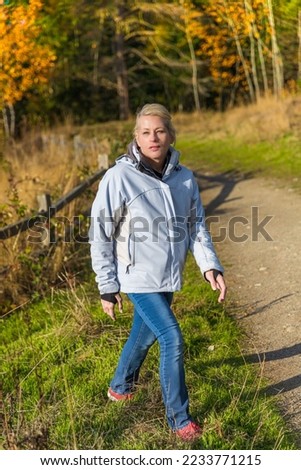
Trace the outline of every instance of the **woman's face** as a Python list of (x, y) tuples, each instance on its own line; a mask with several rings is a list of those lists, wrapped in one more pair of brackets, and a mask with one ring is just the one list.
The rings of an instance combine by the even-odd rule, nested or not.
[(164, 124), (163, 120), (158, 116), (151, 115), (149, 116), (142, 116), (138, 118), (136, 136), (136, 140), (144, 157), (153, 168), (159, 171), (163, 168), (167, 153), (172, 140), (170, 134)]

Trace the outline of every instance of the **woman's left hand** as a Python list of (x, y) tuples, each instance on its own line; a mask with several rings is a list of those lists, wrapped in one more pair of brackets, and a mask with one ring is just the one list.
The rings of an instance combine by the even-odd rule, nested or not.
[(223, 275), (218, 271), (214, 269), (210, 270), (205, 272), (205, 279), (210, 283), (211, 287), (214, 291), (219, 289), (220, 293), (218, 298), (218, 302), (220, 302), (220, 303), (224, 301), (226, 297), (227, 288), (224, 279)]

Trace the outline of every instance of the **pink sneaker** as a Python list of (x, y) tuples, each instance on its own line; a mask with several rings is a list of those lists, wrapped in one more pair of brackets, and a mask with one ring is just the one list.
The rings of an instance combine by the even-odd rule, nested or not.
[(201, 427), (194, 422), (191, 421), (184, 427), (175, 431), (176, 435), (181, 439), (184, 441), (193, 441), (201, 437), (202, 433), (202, 431)]
[(107, 393), (108, 398), (112, 401), (121, 401), (130, 400), (132, 399), (134, 394), (133, 393), (125, 394), (119, 394), (116, 392), (114, 392), (110, 387)]

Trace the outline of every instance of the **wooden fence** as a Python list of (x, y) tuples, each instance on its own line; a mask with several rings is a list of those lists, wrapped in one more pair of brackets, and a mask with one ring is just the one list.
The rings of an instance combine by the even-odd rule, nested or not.
[(8, 225), (0, 229), (0, 240), (4, 240), (15, 236), (19, 233), (27, 230), (34, 226), (38, 222), (45, 222), (45, 218), (48, 219), (62, 209), (72, 201), (78, 197), (95, 182), (103, 176), (108, 167), (108, 159), (107, 155), (102, 155), (102, 157), (99, 161), (99, 165), (101, 168), (91, 176), (79, 185), (74, 188), (68, 193), (60, 198), (55, 204), (52, 204), (51, 197), (49, 194), (40, 195), (38, 197), (40, 208), (37, 214), (23, 219), (13, 224)]

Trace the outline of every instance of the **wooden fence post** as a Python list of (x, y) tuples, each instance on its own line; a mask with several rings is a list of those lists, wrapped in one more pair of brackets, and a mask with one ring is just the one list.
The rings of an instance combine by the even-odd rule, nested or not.
[(74, 159), (76, 164), (79, 165), (82, 163), (83, 150), (84, 146), (81, 140), (81, 136), (77, 134), (78, 135), (75, 135), (73, 139), (74, 155)]
[(37, 195), (37, 198), (39, 206), (38, 212), (44, 212), (47, 214), (48, 214), (50, 206), (51, 206), (51, 198), (50, 194), (47, 193), (43, 194)]
[(109, 162), (108, 155), (105, 153), (99, 153), (97, 158), (98, 160), (98, 168), (101, 169), (108, 169), (109, 167)]
[(49, 246), (50, 243), (53, 237), (51, 231), (53, 230), (51, 227), (51, 198), (50, 194), (46, 193), (45, 194), (41, 194), (37, 196), (38, 203), (39, 205), (39, 212), (41, 213), (45, 213), (45, 217), (47, 217), (46, 221), (43, 225), (43, 229), (46, 230), (47, 235), (45, 239), (43, 239), (41, 243), (45, 246)]

